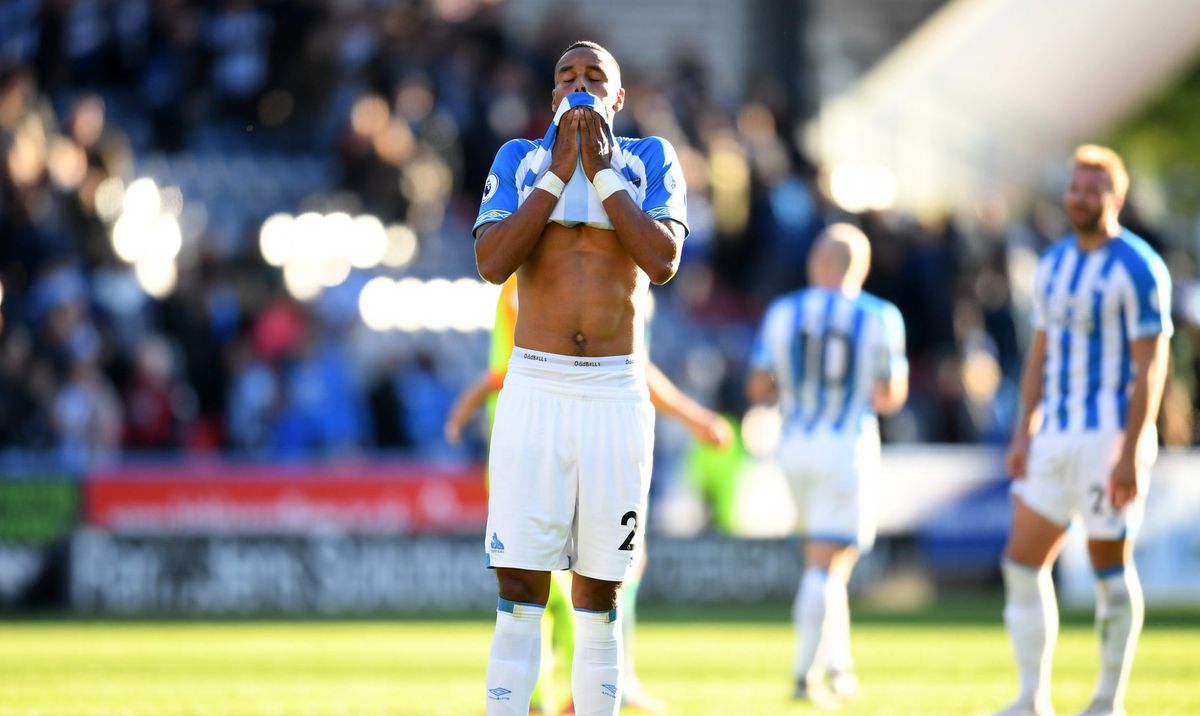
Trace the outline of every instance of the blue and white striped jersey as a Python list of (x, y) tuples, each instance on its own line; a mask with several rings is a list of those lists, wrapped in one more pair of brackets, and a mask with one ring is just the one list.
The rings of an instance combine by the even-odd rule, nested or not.
[(889, 302), (865, 292), (852, 296), (820, 288), (808, 288), (784, 295), (768, 306), (751, 355), (751, 369), (771, 372), (775, 379), (787, 430), (801, 429), (809, 434), (821, 430), (838, 433), (856, 434), (879, 428), (871, 399), (875, 381), (908, 374), (904, 321), (898, 309)]
[[(688, 228), (686, 214), (686, 186), (675, 150), (667, 140), (653, 136), (644, 138), (617, 137), (614, 151), (620, 153), (620, 160), (611, 163), (632, 190), (631, 196), (646, 214), (655, 220), (673, 219)], [(472, 234), (483, 224), (500, 221), (515, 212), (533, 190), (536, 181), (545, 168), (534, 164), (546, 164), (546, 152), (539, 151), (546, 140), (513, 139), (505, 143), (498, 152), (486, 181), (480, 209)], [(612, 228), (593, 190), (579, 169), (565, 189), (550, 219), (568, 226), (586, 224), (604, 228)]]
[(1061, 239), (1040, 259), (1035, 279), (1033, 320), (1034, 328), (1045, 332), (1046, 346), (1042, 396), (1043, 432), (1062, 433), (1124, 428), (1133, 373), (1130, 341), (1160, 335), (1170, 336), (1173, 330), (1170, 314), (1171, 284), (1165, 264), (1143, 239), (1124, 229), (1121, 234), (1102, 247), (1086, 252), (1079, 251), (1074, 234)]

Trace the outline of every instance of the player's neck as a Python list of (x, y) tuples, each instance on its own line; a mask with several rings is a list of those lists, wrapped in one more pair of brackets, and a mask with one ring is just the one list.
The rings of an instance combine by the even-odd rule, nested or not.
[(838, 293), (853, 298), (862, 292), (861, 286), (854, 281), (849, 279), (841, 280), (814, 281), (813, 285), (817, 288), (834, 293)]
[(1123, 230), (1115, 216), (1106, 221), (1102, 223), (1093, 231), (1077, 231), (1077, 246), (1082, 251), (1089, 251), (1103, 247), (1110, 241), (1118, 237)]

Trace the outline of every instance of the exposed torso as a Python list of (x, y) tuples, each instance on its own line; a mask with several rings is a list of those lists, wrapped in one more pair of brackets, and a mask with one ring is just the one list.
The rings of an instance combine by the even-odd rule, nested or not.
[(549, 222), (536, 246), (518, 271), (519, 310), (514, 342), (519, 347), (564, 355), (597, 356), (626, 355), (640, 351), (643, 319), (638, 310), (642, 293), (647, 289), (648, 279), (621, 245), (613, 231), (580, 225), (569, 227)]

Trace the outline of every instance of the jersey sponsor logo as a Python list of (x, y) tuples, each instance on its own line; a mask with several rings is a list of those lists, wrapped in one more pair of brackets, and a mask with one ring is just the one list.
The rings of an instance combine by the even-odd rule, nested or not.
[(1093, 324), (1090, 298), (1085, 296), (1072, 296), (1060, 295), (1052, 298), (1047, 308), (1047, 313), (1050, 324), (1057, 327), (1072, 328), (1085, 332), (1090, 332), (1093, 328)]
[(481, 203), (486, 204), (494, 195), (498, 189), (499, 181), (498, 176), (494, 173), (490, 173), (485, 181), (485, 185)]

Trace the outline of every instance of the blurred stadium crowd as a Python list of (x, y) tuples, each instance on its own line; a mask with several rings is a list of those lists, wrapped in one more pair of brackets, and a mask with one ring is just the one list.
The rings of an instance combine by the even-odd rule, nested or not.
[[(552, 63), (572, 39), (606, 37), (572, 22), (570, 13), (548, 16), (532, 43), (505, 32), (496, 2), (85, 0), (10, 0), (0, 5), (0, 297), (0, 448), (13, 452), (51, 451), (75, 466), (113, 458), (127, 451), (212, 451), (282, 458), (397, 449), (432, 458), (455, 454), (442, 437), (441, 424), (456, 392), (483, 368), (495, 294), (475, 274), (470, 228), (490, 161), (506, 138), (539, 136), (548, 120)], [(679, 277), (656, 291), (651, 347), (655, 360), (690, 393), (719, 410), (740, 416), (745, 362), (756, 322), (769, 299), (804, 283), (808, 245), (824, 224), (847, 217), (863, 226), (874, 244), (874, 266), (866, 288), (898, 304), (908, 323), (913, 388), (909, 406), (884, 426), (889, 441), (1002, 442), (1011, 427), (1036, 255), (1068, 228), (1057, 196), (1045, 195), (1020, 211), (985, 196), (973, 213), (920, 217), (887, 210), (851, 214), (834, 202), (825, 171), (799, 150), (800, 116), (769, 77), (750, 82), (736, 104), (713, 95), (702, 53), (682, 51), (671, 66), (648, 68), (624, 58), (627, 107), (619, 116), (617, 134), (666, 136), (677, 148), (687, 176), (691, 229)], [(1194, 255), (1139, 223), (1132, 211), (1127, 222), (1161, 250), (1175, 279), (1177, 338), (1161, 433), (1168, 443), (1193, 444), (1200, 358), (1200, 292)], [(481, 455), (480, 436), (460, 452)]]

